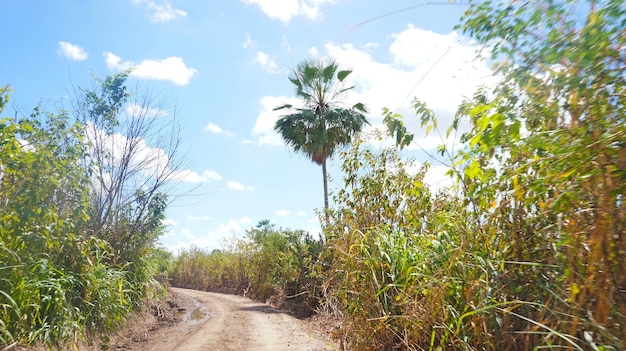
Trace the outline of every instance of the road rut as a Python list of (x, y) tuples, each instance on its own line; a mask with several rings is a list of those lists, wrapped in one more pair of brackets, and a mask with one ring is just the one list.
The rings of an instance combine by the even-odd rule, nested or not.
[(307, 329), (306, 324), (290, 315), (275, 309), (269, 306), (243, 297), (185, 289), (173, 288), (173, 292), (193, 299), (195, 306), (191, 310), (187, 310), (184, 316), (184, 321), (174, 326), (162, 329), (150, 336), (146, 342), (135, 345), (131, 350), (138, 351), (188, 351), (213, 350), (217, 351), (240, 350), (270, 350), (274, 351), (293, 350), (318, 351), (335, 349), (328, 341), (324, 341), (314, 335), (312, 331)]

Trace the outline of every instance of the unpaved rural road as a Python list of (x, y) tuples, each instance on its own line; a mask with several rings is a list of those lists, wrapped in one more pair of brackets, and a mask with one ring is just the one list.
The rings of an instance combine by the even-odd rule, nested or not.
[(133, 345), (132, 351), (145, 351), (150, 350), (159, 351), (230, 350), (270, 350), (274, 351), (289, 350), (336, 350), (329, 341), (325, 341), (313, 335), (312, 331), (308, 330), (305, 323), (266, 305), (242, 297), (183, 289), (173, 288), (174, 292), (191, 298), (194, 305), (185, 312), (184, 321), (174, 326), (161, 329), (151, 335), (147, 341)]

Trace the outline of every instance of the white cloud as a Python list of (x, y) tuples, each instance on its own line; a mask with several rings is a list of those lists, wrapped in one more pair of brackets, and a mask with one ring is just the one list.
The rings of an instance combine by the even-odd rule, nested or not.
[(225, 135), (230, 137), (234, 136), (234, 133), (227, 131), (224, 130), (215, 124), (211, 122), (210, 122), (202, 129), (205, 131), (212, 132), (210, 133)]
[(214, 230), (204, 233), (200, 235), (196, 235), (186, 228), (181, 229), (178, 233), (174, 233), (168, 237), (176, 236), (184, 240), (179, 240), (176, 244), (167, 246), (171, 251), (176, 252), (180, 251), (182, 249), (189, 249), (191, 246), (206, 250), (212, 250), (221, 248), (225, 238), (239, 234), (243, 232), (242, 228), (236, 220), (230, 220), (225, 223), (220, 223), (218, 227)]
[(214, 171), (209, 171), (205, 170), (201, 175), (191, 170), (186, 169), (178, 172), (174, 172), (171, 177), (173, 180), (177, 180), (190, 183), (203, 183), (213, 181), (218, 181), (222, 179), (221, 175)]
[(154, 22), (165, 22), (173, 20), (180, 17), (186, 17), (187, 15), (186, 11), (173, 7), (169, 1), (165, 0), (159, 3), (154, 1), (146, 0), (131, 0), (136, 5), (141, 5), (150, 10), (153, 11), (151, 18)]
[(276, 122), (282, 115), (286, 114), (286, 110), (275, 111), (272, 109), (285, 104), (299, 105), (301, 101), (293, 96), (289, 98), (282, 96), (277, 97), (267, 96), (261, 99), (262, 110), (258, 116), (254, 128), (253, 126), (252, 134), (258, 137), (258, 143), (262, 145), (265, 144), (269, 144), (282, 145), (283, 143), (282, 139), (274, 130), (274, 126)]
[[(443, 141), (435, 130), (426, 138), (411, 106), (414, 96), (425, 102), (436, 113), (442, 136), (452, 122), (458, 105), (466, 97), (471, 97), (479, 85), (493, 85), (497, 79), (485, 63), (475, 59), (477, 47), (467, 42), (454, 32), (447, 34), (439, 34), (409, 26), (405, 30), (392, 36), (395, 40), (388, 46), (391, 60), (377, 60), (368, 52), (372, 49), (366, 48), (360, 50), (349, 44), (337, 45), (330, 43), (325, 45), (325, 56), (335, 59), (340, 67), (350, 69), (354, 72), (346, 79), (346, 84), (357, 86), (345, 96), (345, 104), (364, 102), (370, 111), (369, 118), (373, 128), (381, 126), (380, 112), (384, 106), (403, 115), (406, 128), (415, 134), (415, 142), (409, 148), (415, 149), (419, 146), (432, 152), (441, 142), (449, 146), (459, 141), (453, 137)], [(272, 111), (272, 109), (285, 103), (297, 105), (298, 100), (292, 97), (265, 96), (261, 100), (262, 107), (251, 134), (258, 136), (259, 144), (282, 144), (282, 139), (272, 130), (275, 123), (285, 111)]]
[(256, 43), (252, 38), (251, 39), (250, 33), (246, 33), (246, 39), (242, 45), (243, 48), (246, 49), (251, 47), (257, 44)]
[(227, 181), (227, 183), (226, 184), (228, 189), (232, 190), (243, 191), (245, 190), (245, 186), (242, 184), (238, 182), (232, 181)]
[(288, 216), (290, 213), (290, 211), (285, 209), (281, 209), (277, 211), (276, 210), (275, 214), (282, 217), (284, 216)]
[(130, 68), (128, 61), (124, 67), (121, 62), (121, 58), (112, 53), (108, 52), (104, 52), (105, 60), (106, 65), (109, 70), (124, 70)]
[(288, 38), (284, 33), (282, 36), (281, 45), (284, 50), (285, 51), (289, 53), (290, 51), (291, 53), (291, 46), (289, 42)]
[(440, 189), (450, 188), (453, 184), (453, 179), (446, 174), (450, 169), (449, 167), (442, 165), (436, 165), (430, 167), (426, 174), (424, 178), (424, 182), (429, 185), (432, 192), (435, 193)]
[[(197, 247), (201, 249), (210, 250), (218, 249), (224, 247), (224, 243), (230, 238), (237, 236), (244, 233), (245, 229), (250, 227), (252, 220), (248, 217), (244, 216), (238, 220), (230, 219), (225, 222), (221, 223), (214, 229), (204, 233), (197, 235), (185, 228), (183, 228), (177, 232), (171, 231), (165, 235), (168, 238), (178, 237), (180, 239), (187, 239), (185, 240), (179, 240), (174, 244), (167, 245), (168, 249), (175, 253), (182, 249), (188, 249), (193, 246)], [(173, 242), (170, 238), (168, 241)]]
[(241, 0), (247, 4), (257, 4), (261, 10), (264, 13), (271, 18), (277, 19), (287, 24), (293, 17), (301, 15), (310, 19), (316, 19), (321, 15), (320, 10), (320, 5), (326, 3), (333, 3), (337, 0)]
[(133, 151), (127, 166), (135, 170), (139, 175), (151, 177), (159, 177), (170, 172), (170, 158), (163, 149), (148, 146), (144, 138), (136, 138), (130, 139), (120, 133), (108, 134), (101, 130), (90, 121), (86, 127), (86, 136), (90, 141), (98, 140), (98, 143), (107, 149), (103, 150), (110, 154), (114, 163), (119, 163), (123, 157), (127, 157), (128, 149), (132, 147)]
[(187, 215), (186, 218), (187, 218), (187, 222), (191, 223), (204, 222), (209, 222), (213, 220), (213, 218), (209, 216), (203, 215), (205, 216), (195, 216)]
[(388, 47), (393, 58), (393, 62), (380, 62), (375, 60), (368, 54), (349, 45), (340, 46), (327, 44), (326, 48), (330, 55), (337, 60), (339, 64), (353, 69), (353, 73), (349, 78), (358, 86), (349, 98), (353, 101), (364, 101), (375, 116), (384, 106), (404, 115), (406, 127), (416, 135), (415, 142), (410, 148), (418, 148), (417, 144), (427, 150), (434, 150), (439, 144), (444, 143), (449, 146), (458, 141), (453, 138), (442, 140), (435, 130), (426, 138), (410, 105), (414, 96), (424, 101), (436, 114), (440, 128), (444, 131), (451, 124), (458, 105), (466, 97), (471, 97), (479, 85), (493, 85), (497, 79), (485, 63), (475, 59), (477, 47), (460, 37), (454, 32), (444, 35), (409, 26), (405, 30), (393, 36), (396, 40)]
[[(446, 174), (450, 169), (450, 167), (440, 164), (436, 165), (431, 165), (425, 175), (423, 180), (425, 184), (427, 184), (434, 195), (438, 190), (452, 187), (453, 183), (454, 183), (452, 178)], [(422, 164), (418, 162), (414, 162), (405, 166), (406, 171), (411, 175), (415, 175), (422, 168)]]
[(170, 114), (165, 110), (154, 108), (147, 106), (142, 106), (135, 103), (130, 103), (125, 110), (126, 115), (130, 117), (151, 117), (149, 118), (164, 117)]
[(395, 36), (395, 41), (390, 45), (389, 50), (393, 58), (393, 62), (377, 62), (368, 54), (349, 45), (339, 46), (327, 43), (326, 49), (340, 64), (353, 69), (353, 74), (349, 77), (357, 83), (360, 101), (367, 101), (371, 111), (377, 114), (384, 105), (394, 109), (408, 106), (414, 95), (424, 101), (434, 110), (454, 112), (464, 96), (471, 96), (479, 85), (493, 82), (494, 80), (488, 67), (483, 62), (474, 61), (476, 47), (463, 42), (455, 32), (445, 35), (439, 34), (410, 26), (405, 30)]
[(269, 57), (269, 55), (261, 51), (258, 51), (256, 55), (255, 62), (260, 65), (261, 68), (266, 71), (270, 73), (275, 73), (277, 70), (277, 65), (273, 59)]
[(120, 57), (110, 52), (104, 52), (107, 67), (111, 70), (119, 70), (132, 69), (131, 75), (141, 79), (149, 79), (170, 81), (177, 85), (187, 85), (192, 76), (198, 72), (195, 68), (187, 67), (181, 57), (170, 57), (160, 60), (145, 59), (137, 64), (131, 61), (122, 61)]
[(306, 213), (303, 211), (298, 211), (297, 215), (303, 217), (301, 216), (306, 216)]
[(246, 186), (238, 182), (234, 181), (228, 181), (227, 180), (226, 185), (229, 190), (243, 191), (254, 192), (255, 188), (251, 186)]
[(62, 41), (59, 41), (59, 54), (71, 60), (78, 61), (86, 60), (89, 57), (85, 50), (81, 47), (77, 45)]

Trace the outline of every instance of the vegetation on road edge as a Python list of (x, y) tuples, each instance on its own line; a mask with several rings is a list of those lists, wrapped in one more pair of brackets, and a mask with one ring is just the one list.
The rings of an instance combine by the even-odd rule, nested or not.
[[(155, 165), (160, 161), (140, 158), (142, 142), (150, 143), (149, 136), (170, 140), (169, 145), (175, 145), (177, 135), (164, 133), (155, 120), (146, 114), (152, 101), (139, 91), (131, 93), (126, 88), (127, 73), (120, 73), (97, 81), (92, 90), (81, 89), (77, 94), (75, 111), (50, 112), (41, 107), (35, 108), (30, 115), (0, 119), (0, 348), (39, 344), (60, 348), (71, 347), (96, 335), (104, 335), (120, 326), (131, 312), (136, 310), (144, 299), (165, 293), (164, 287), (155, 280), (157, 257), (162, 257), (162, 249), (156, 248), (156, 240), (163, 230), (162, 222), (168, 199), (166, 184), (173, 169), (173, 163)], [(0, 113), (8, 97), (8, 87), (0, 91)], [(127, 108), (138, 102), (142, 102), (142, 110), (127, 112)], [(172, 149), (169, 157), (176, 157)]]

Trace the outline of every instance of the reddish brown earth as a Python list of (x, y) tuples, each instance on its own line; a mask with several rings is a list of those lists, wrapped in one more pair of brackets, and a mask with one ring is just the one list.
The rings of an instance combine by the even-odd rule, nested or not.
[[(288, 314), (261, 303), (237, 296), (183, 289), (172, 288), (172, 294), (166, 303), (155, 304), (124, 331), (103, 344), (110, 350), (148, 351), (241, 350), (303, 350), (316, 351), (337, 349), (326, 333), (319, 331), (315, 324), (297, 319)], [(90, 346), (84, 346), (80, 349), (87, 351), (102, 349), (103, 343), (95, 342)]]

